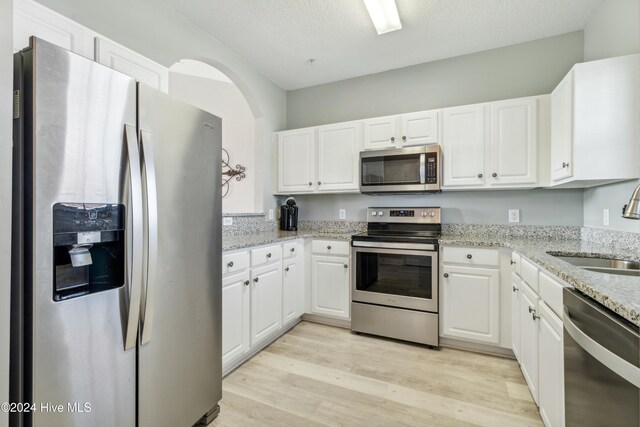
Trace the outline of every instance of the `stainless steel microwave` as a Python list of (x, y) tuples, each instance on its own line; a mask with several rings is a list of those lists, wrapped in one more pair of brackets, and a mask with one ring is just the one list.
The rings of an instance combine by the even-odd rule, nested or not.
[(384, 150), (366, 151), (360, 152), (360, 192), (366, 194), (395, 193), (428, 193), (441, 191), (441, 151), (438, 145), (425, 146)]

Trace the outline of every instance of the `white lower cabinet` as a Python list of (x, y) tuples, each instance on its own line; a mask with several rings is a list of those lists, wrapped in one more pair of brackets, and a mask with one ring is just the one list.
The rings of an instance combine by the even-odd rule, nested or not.
[(515, 356), (518, 361), (520, 361), (520, 333), (519, 310), (519, 295), (521, 283), (519, 277), (514, 273), (512, 273), (512, 285), (511, 300), (512, 316), (511, 320), (512, 322), (512, 349)]
[(247, 352), (250, 346), (250, 275), (248, 271), (223, 278), (222, 285), (222, 360), (223, 366), (227, 364), (231, 361)]
[(518, 291), (519, 296), (518, 307), (518, 318), (520, 329), (520, 363), (521, 369), (535, 402), (538, 403), (538, 325), (536, 319), (538, 307), (538, 299), (535, 293), (523, 282)]
[(251, 346), (255, 345), (282, 327), (282, 262), (277, 262), (260, 268), (252, 269), (251, 274)]
[(472, 268), (446, 265), (443, 269), (441, 291), (443, 295), (444, 306), (442, 308), (443, 328), (442, 335), (451, 337), (468, 339), (485, 343), (496, 344), (500, 341), (500, 283), (499, 270), (495, 269)]
[(345, 319), (349, 319), (350, 315), (350, 279), (349, 256), (333, 256), (317, 255), (313, 254), (312, 259), (311, 290), (311, 313), (331, 316)]
[(564, 391), (563, 326), (561, 319), (543, 302), (539, 303), (539, 333), (538, 337), (539, 353), (539, 400), (540, 414), (546, 427), (559, 427), (564, 426)]
[(296, 319), (302, 315), (303, 307), (302, 303), (304, 292), (304, 283), (303, 264), (302, 260), (297, 257), (283, 261), (283, 299), (282, 310), (283, 324), (287, 324)]

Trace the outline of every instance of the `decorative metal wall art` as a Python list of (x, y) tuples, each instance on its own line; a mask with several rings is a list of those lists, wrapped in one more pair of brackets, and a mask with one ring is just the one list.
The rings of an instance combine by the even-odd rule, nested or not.
[(230, 158), (229, 154), (227, 150), (223, 148), (222, 151), (222, 196), (223, 198), (228, 194), (230, 187), (229, 187), (231, 179), (235, 177), (235, 181), (240, 181), (246, 177), (245, 171), (245, 167), (239, 164), (235, 165), (235, 169), (230, 166)]

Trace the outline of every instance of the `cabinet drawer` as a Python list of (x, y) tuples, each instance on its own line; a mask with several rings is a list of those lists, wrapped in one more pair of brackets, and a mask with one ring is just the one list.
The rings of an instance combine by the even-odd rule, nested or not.
[(283, 244), (283, 251), (282, 255), (283, 259), (293, 258), (297, 255), (299, 251), (298, 246), (298, 241), (293, 241), (295, 242), (291, 242)]
[(521, 257), (518, 253), (514, 252), (512, 252), (511, 259), (511, 265), (512, 271), (519, 275), (521, 274)]
[(328, 240), (313, 240), (312, 245), (312, 252), (316, 254), (331, 255), (349, 255), (349, 243), (344, 241)]
[(564, 286), (558, 281), (546, 273), (541, 271), (539, 274), (539, 297), (553, 310), (557, 316), (561, 317), (562, 315), (563, 300), (562, 295), (562, 290)]
[(249, 251), (240, 252), (228, 254), (223, 254), (222, 259), (222, 274), (225, 275), (239, 272), (248, 268), (249, 264)]
[(274, 245), (270, 246), (251, 250), (251, 266), (253, 267), (262, 265), (276, 261), (280, 260), (282, 257), (282, 245)]
[(529, 261), (523, 257), (521, 260), (520, 270), (520, 274), (523, 280), (536, 292), (538, 292), (538, 267), (533, 263)]
[(461, 247), (443, 247), (443, 263), (450, 264), (460, 264), (470, 266), (499, 266), (499, 251), (495, 249), (469, 248)]

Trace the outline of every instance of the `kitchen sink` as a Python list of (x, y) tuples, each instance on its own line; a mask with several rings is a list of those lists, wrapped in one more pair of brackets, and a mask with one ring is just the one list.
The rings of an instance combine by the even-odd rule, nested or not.
[(564, 256), (551, 254), (549, 254), (559, 259), (580, 268), (590, 271), (601, 273), (630, 276), (636, 276), (640, 277), (640, 262), (629, 260), (624, 260), (608, 258), (598, 258), (575, 256)]

